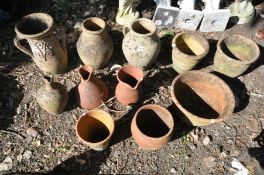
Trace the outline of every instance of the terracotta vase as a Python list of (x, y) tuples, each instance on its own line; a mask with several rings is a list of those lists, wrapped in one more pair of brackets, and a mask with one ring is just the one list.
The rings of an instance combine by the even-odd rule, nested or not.
[(102, 151), (102, 150), (106, 149), (113, 134), (115, 129), (115, 124), (113, 118), (107, 113), (101, 110), (90, 110), (84, 115), (79, 118), (76, 125), (76, 133), (78, 137), (82, 142), (86, 144), (91, 148), (98, 151)]
[(66, 87), (65, 87), (59, 83), (53, 81), (53, 78), (52, 78), (45, 76), (44, 75), (44, 80), (45, 84), (40, 87), (37, 92), (37, 101), (40, 106), (46, 111), (51, 114), (54, 115), (61, 113), (62, 113), (67, 105), (68, 101), (68, 93)]
[(173, 39), (172, 44), (173, 49), (172, 50), (172, 57), (173, 67), (179, 74), (183, 73), (192, 69), (208, 54), (209, 50), (209, 44), (206, 38), (199, 34), (194, 32), (185, 32), (177, 34)]
[(117, 99), (121, 104), (126, 105), (137, 103), (140, 98), (142, 93), (142, 88), (141, 83), (144, 77), (144, 74), (142, 70), (138, 67), (131, 65), (132, 66), (127, 66), (123, 67), (118, 71), (117, 75), (118, 83), (116, 87), (115, 94)]
[(249, 68), (250, 64), (254, 63), (259, 57), (260, 53), (260, 51), (258, 45), (253, 41), (240, 35), (233, 35), (231, 36), (225, 37), (218, 41), (217, 47), (217, 51), (214, 58), (214, 70), (230, 77), (236, 77), (242, 74)]
[(235, 101), (234, 96), (232, 91), (226, 83), (221, 79), (213, 74), (202, 71), (191, 71), (178, 75), (173, 81), (171, 87), (171, 93), (172, 99), (178, 109), (178, 113), (182, 120), (188, 124), (195, 126), (203, 126), (224, 121), (229, 119), (232, 115), (233, 109), (234, 111)]
[(112, 54), (113, 50), (113, 42), (106, 29), (106, 25), (105, 21), (101, 19), (96, 17), (92, 17), (87, 19), (81, 23), (77, 23), (74, 27), (76, 29), (82, 32), (77, 42), (77, 51), (82, 61), (85, 65), (89, 65), (93, 67), (95, 69), (99, 69), (104, 66), (106, 65)]
[(101, 80), (97, 78), (93, 75), (93, 67), (86, 65), (87, 66), (82, 66), (79, 70), (79, 75), (81, 79), (81, 81), (79, 85), (78, 86), (78, 97), (80, 102), (80, 106), (85, 109), (92, 109), (98, 107), (102, 102), (107, 100), (109, 96), (109, 92), (108, 88), (105, 83)]
[(131, 125), (131, 129), (132, 135), (136, 142), (142, 149), (149, 150), (155, 150), (160, 148), (168, 143), (173, 133), (174, 123), (173, 117), (172, 116), (170, 112), (166, 109), (158, 105), (145, 105), (140, 108), (136, 113), (132, 121)]
[(129, 64), (137, 66), (145, 69), (149, 67), (153, 63), (154, 63), (160, 51), (160, 40), (157, 34), (156, 33), (156, 26), (154, 22), (148, 19), (142, 18), (140, 18), (131, 23), (129, 27), (125, 26), (123, 29), (124, 37), (122, 44), (122, 46), (123, 52)]
[[(63, 34), (63, 40), (64, 38), (63, 44), (59, 41), (53, 32), (54, 24), (53, 18), (47, 14), (41, 13), (34, 13), (24, 17), (16, 24), (15, 28), (16, 36), (14, 39), (14, 43), (17, 48), (23, 52), (31, 57), (39, 68), (45, 73), (58, 74), (66, 72), (68, 63), (67, 51), (65, 45), (65, 37)], [(20, 41), (25, 39), (29, 44), (31, 51), (21, 45)]]

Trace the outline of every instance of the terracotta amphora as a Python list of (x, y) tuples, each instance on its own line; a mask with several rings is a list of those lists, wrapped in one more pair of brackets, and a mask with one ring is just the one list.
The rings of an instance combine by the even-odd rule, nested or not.
[(154, 22), (148, 19), (142, 18), (140, 18), (131, 23), (130, 26), (126, 26), (123, 28), (124, 38), (122, 44), (122, 46), (123, 52), (129, 64), (134, 65), (135, 65), (144, 69), (148, 68), (156, 59), (160, 51), (160, 40), (156, 32), (156, 26)]
[[(62, 35), (63, 38), (61, 42), (53, 32), (54, 27), (54, 23), (53, 19), (50, 15), (43, 13), (34, 13), (23, 17), (15, 26), (16, 37), (14, 39), (14, 43), (17, 48), (23, 52), (31, 57), (39, 68), (45, 73), (58, 74), (66, 72), (68, 63), (67, 51), (65, 45), (65, 37), (66, 36)], [(31, 51), (25, 47), (21, 45), (20, 41), (26, 39), (31, 49)]]
[(85, 109), (92, 109), (98, 107), (102, 102), (107, 100), (109, 96), (109, 92), (108, 88), (105, 83), (101, 80), (97, 78), (93, 75), (93, 67), (87, 65), (85, 66), (80, 67), (79, 71), (79, 75), (81, 79), (81, 81), (79, 85), (78, 86), (78, 97), (80, 102), (80, 106)]
[(89, 65), (93, 67), (95, 69), (99, 69), (104, 66), (106, 65), (112, 54), (113, 50), (113, 42), (106, 29), (106, 23), (105, 21), (101, 19), (96, 17), (92, 17), (85, 20), (81, 23), (79, 22), (73, 27), (77, 30), (81, 32), (80, 36), (77, 42), (77, 51), (82, 61), (85, 65)]
[(114, 133), (115, 125), (113, 118), (107, 113), (101, 110), (90, 110), (84, 115), (79, 118), (76, 125), (76, 133), (78, 137), (82, 142), (86, 144), (91, 148), (97, 151), (101, 151), (105, 149), (106, 149), (113, 134)]
[(166, 109), (158, 105), (145, 105), (140, 108), (136, 113), (132, 121), (131, 125), (131, 129), (132, 135), (136, 142), (142, 149), (149, 150), (155, 150), (160, 148), (168, 143), (173, 133), (174, 123), (173, 117), (172, 116), (170, 112)]
[(44, 76), (44, 80), (45, 84), (38, 89), (37, 94), (37, 101), (38, 103), (44, 110), (53, 115), (55, 115), (63, 112), (68, 102), (68, 92), (66, 88), (61, 84), (53, 81), (53, 77)]
[(126, 105), (137, 103), (140, 98), (142, 93), (142, 88), (141, 83), (144, 77), (144, 73), (141, 68), (131, 65), (130, 66), (126, 66), (121, 68), (118, 72), (117, 75), (118, 83), (116, 87), (115, 94), (117, 99), (121, 104)]

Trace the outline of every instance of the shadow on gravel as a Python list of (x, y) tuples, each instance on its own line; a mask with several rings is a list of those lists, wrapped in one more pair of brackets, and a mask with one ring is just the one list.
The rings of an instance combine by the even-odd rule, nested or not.
[(262, 132), (253, 140), (256, 141), (258, 143), (260, 147), (249, 148), (248, 151), (248, 152), (250, 156), (255, 158), (259, 163), (259, 164), (263, 170), (264, 168), (264, 130), (262, 130)]

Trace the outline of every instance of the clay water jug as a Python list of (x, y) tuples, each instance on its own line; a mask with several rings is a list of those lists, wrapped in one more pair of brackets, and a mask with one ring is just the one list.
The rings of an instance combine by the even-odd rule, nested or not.
[(109, 92), (108, 88), (105, 83), (101, 80), (97, 78), (93, 75), (93, 67), (88, 65), (80, 67), (79, 71), (79, 75), (81, 79), (81, 81), (79, 85), (78, 86), (78, 97), (80, 102), (80, 106), (85, 109), (92, 109), (98, 107), (102, 102), (107, 100), (109, 96)]
[(61, 84), (53, 81), (53, 78), (51, 77), (44, 76), (44, 85), (43, 85), (38, 89), (37, 94), (37, 101), (38, 103), (44, 110), (53, 115), (55, 115), (63, 112), (68, 102), (68, 93), (66, 88)]
[[(50, 15), (43, 13), (34, 13), (23, 17), (15, 26), (16, 37), (14, 39), (14, 43), (17, 48), (23, 52), (31, 57), (39, 68), (45, 73), (58, 74), (66, 72), (68, 63), (67, 51), (63, 40), (61, 43), (53, 32), (54, 27), (54, 23), (53, 19)], [(22, 40), (27, 40), (31, 50), (27, 49), (26, 47), (22, 46), (20, 42)], [(62, 36), (65, 41), (65, 38), (62, 34)]]
[(105, 21), (101, 19), (96, 17), (92, 17), (87, 19), (81, 23), (77, 22), (75, 26), (73, 27), (77, 30), (82, 32), (81, 33), (76, 45), (77, 47), (77, 51), (82, 61), (85, 65), (89, 65), (93, 67), (95, 69), (99, 69), (105, 65), (106, 65), (112, 54), (113, 50), (113, 42), (106, 29), (106, 25)]
[(126, 105), (137, 103), (140, 98), (142, 94), (142, 88), (141, 83), (144, 77), (144, 74), (141, 68), (131, 65), (130, 66), (126, 66), (121, 68), (118, 72), (117, 75), (118, 83), (116, 87), (115, 94), (117, 99), (121, 104)]
[(142, 18), (136, 20), (128, 26), (123, 27), (124, 38), (122, 44), (122, 46), (123, 52), (129, 64), (134, 65), (140, 67), (144, 69), (149, 67), (156, 59), (160, 51), (160, 40), (156, 32), (156, 26), (154, 22), (148, 19)]

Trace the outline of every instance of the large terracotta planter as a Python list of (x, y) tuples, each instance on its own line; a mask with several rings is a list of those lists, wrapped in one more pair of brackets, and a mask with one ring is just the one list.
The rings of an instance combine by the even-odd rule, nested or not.
[(183, 73), (192, 69), (208, 54), (209, 50), (209, 44), (206, 38), (199, 34), (194, 32), (185, 32), (177, 34), (173, 39), (172, 44), (173, 49), (172, 50), (172, 55), (173, 67), (179, 74)]
[(155, 150), (160, 148), (168, 143), (173, 133), (174, 123), (174, 121), (172, 116), (168, 110), (158, 105), (145, 105), (140, 108), (136, 113), (132, 121), (131, 125), (131, 129), (132, 135), (135, 140), (139, 146), (143, 149), (148, 150)]
[(247, 70), (250, 65), (251, 64), (257, 60), (260, 54), (260, 51), (258, 45), (253, 41), (240, 35), (234, 35), (226, 37), (218, 41), (217, 47), (217, 51), (214, 58), (214, 70), (230, 77), (236, 77), (242, 74)]
[(184, 121), (190, 125), (199, 126), (203, 126), (224, 121), (229, 119), (232, 115), (234, 109), (235, 103), (234, 96), (231, 89), (229, 87), (223, 80), (213, 74), (202, 71), (190, 71), (177, 76), (173, 81), (171, 87), (171, 93), (172, 99), (175, 104), (179, 110), (179, 113)]
[(115, 128), (115, 124), (113, 118), (107, 113), (101, 110), (90, 110), (84, 115), (79, 118), (76, 125), (76, 133), (79, 139), (93, 149), (99, 151), (106, 149), (113, 134)]

